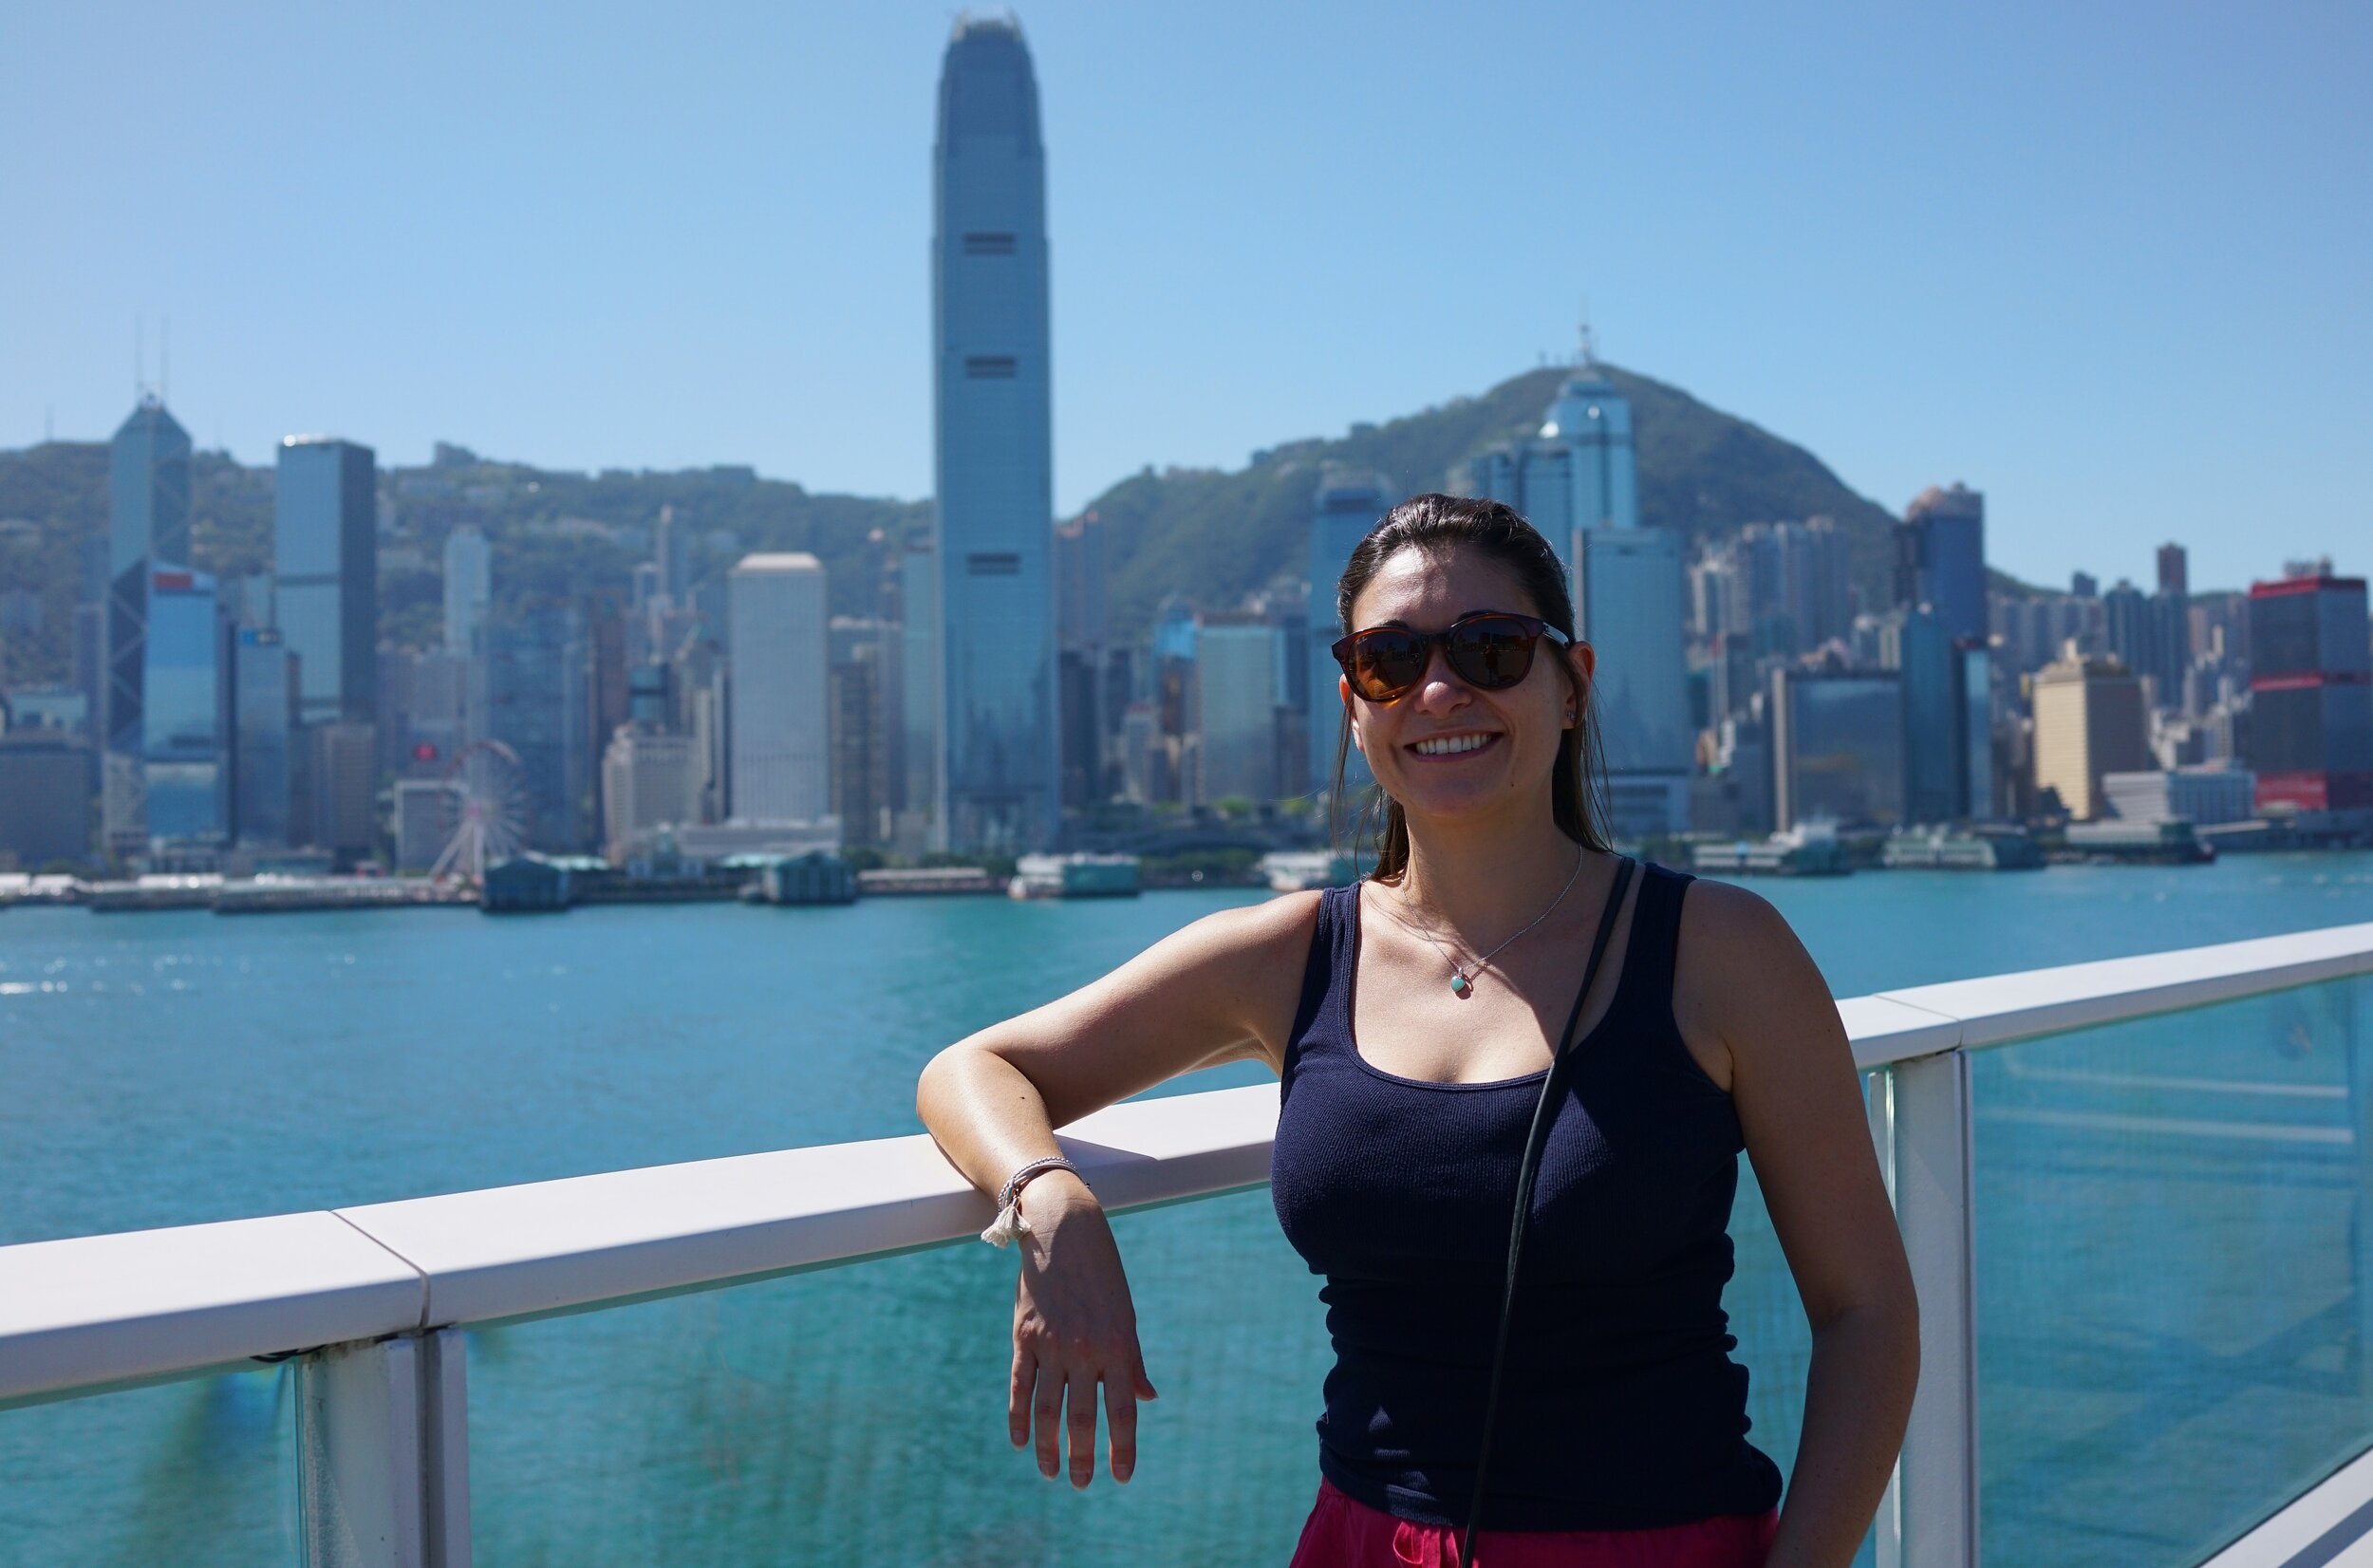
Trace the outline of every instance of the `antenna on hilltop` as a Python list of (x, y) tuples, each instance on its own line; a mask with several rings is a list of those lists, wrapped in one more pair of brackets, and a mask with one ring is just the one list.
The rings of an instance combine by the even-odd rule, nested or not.
[(1579, 329), (1579, 364), (1587, 368), (1597, 364), (1586, 292), (1581, 298)]
[(134, 390), (137, 402), (145, 392), (144, 374), (144, 318), (136, 311), (135, 320), (135, 361)]
[(160, 319), (160, 355), (159, 395), (160, 401), (169, 401), (170, 392), (170, 320), (167, 316)]

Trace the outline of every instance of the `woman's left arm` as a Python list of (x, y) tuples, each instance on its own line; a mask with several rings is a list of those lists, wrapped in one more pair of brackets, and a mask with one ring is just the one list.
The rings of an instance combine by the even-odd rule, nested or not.
[(1729, 1085), (1750, 1160), (1813, 1331), (1800, 1446), (1767, 1568), (1847, 1568), (1877, 1512), (1905, 1432), (1919, 1366), (1917, 1310), (1910, 1272), (1869, 1133), (1859, 1073), (1832, 996), (1816, 964), (1776, 909), (1746, 888), (1701, 878), (1686, 898), (1679, 949), (1691, 980), (1676, 988), (1676, 1015), (1692, 1046), (1716, 1046), (1729, 1064)]

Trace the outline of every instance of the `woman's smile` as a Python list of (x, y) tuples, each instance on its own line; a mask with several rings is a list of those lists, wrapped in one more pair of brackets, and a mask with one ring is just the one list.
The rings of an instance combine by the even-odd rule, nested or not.
[(1429, 760), (1448, 760), (1470, 756), (1494, 746), (1501, 737), (1498, 732), (1464, 731), (1450, 734), (1425, 737), (1406, 745), (1405, 749), (1416, 756)]

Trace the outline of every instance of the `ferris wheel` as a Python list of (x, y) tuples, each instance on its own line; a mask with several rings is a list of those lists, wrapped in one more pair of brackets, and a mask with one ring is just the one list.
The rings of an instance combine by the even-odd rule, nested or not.
[(447, 843), (430, 873), (436, 879), (451, 874), (482, 883), (487, 867), (517, 853), (526, 845), (529, 821), (527, 780), (523, 765), (512, 749), (499, 740), (486, 739), (471, 743), (455, 756), (445, 771)]

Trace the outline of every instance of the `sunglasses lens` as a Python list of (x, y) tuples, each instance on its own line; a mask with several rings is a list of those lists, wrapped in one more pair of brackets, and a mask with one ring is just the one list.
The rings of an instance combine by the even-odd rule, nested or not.
[(1354, 685), (1367, 700), (1378, 701), (1390, 700), (1421, 681), (1429, 649), (1425, 641), (1398, 628), (1377, 628), (1359, 634), (1354, 641), (1350, 675)]
[(1503, 690), (1523, 681), (1529, 669), (1537, 638), (1525, 625), (1509, 617), (1479, 616), (1457, 624), (1448, 634), (1448, 660), (1461, 678), (1481, 690)]

